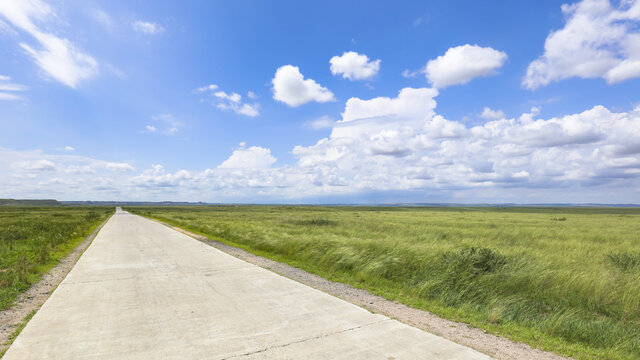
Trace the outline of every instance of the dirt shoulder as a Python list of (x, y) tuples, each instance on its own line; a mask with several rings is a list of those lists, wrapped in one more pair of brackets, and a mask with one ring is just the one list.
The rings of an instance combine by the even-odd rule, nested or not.
[(157, 220), (153, 220), (192, 237), (240, 259), (259, 266), (352, 303), (376, 313), (381, 314), (474, 349), (498, 359), (543, 360), (567, 359), (552, 353), (533, 348), (529, 345), (487, 333), (483, 330), (471, 327), (466, 324), (444, 319), (426, 311), (412, 308), (397, 302), (390, 301), (378, 296), (371, 294), (365, 290), (355, 288), (347, 284), (331, 281), (297, 268), (256, 255), (243, 250)]
[(39, 309), (49, 297), (50, 295), (71, 270), (81, 255), (86, 250), (100, 230), (108, 221), (110, 217), (101, 224), (89, 235), (69, 254), (61, 260), (58, 264), (43, 275), (41, 280), (18, 297), (11, 308), (0, 311), (0, 354), (10, 346), (9, 339), (16, 329), (22, 325), (25, 318), (35, 310)]

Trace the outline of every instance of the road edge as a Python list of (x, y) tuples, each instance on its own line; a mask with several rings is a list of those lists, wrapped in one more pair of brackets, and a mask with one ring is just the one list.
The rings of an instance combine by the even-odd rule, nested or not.
[(391, 301), (350, 285), (329, 280), (301, 269), (254, 254), (240, 248), (229, 245), (203, 235), (192, 232), (163, 221), (142, 215), (132, 214), (143, 217), (180, 232), (230, 255), (331, 295), (375, 313), (378, 313), (467, 347), (501, 360), (517, 359), (522, 360), (560, 360), (573, 359), (563, 357), (554, 353), (534, 348), (527, 344), (519, 342), (503, 337), (491, 334), (481, 329), (472, 327), (467, 324), (441, 318), (427, 311), (413, 308), (398, 302)]
[(53, 292), (64, 279), (91, 244), (100, 231), (113, 215), (112, 214), (100, 224), (73, 249), (70, 253), (60, 260), (58, 264), (54, 266), (46, 272), (38, 282), (34, 284), (26, 291), (18, 296), (11, 307), (0, 312), (0, 358), (2, 358), (13, 342), (19, 333), (26, 325), (31, 318), (48, 299)]

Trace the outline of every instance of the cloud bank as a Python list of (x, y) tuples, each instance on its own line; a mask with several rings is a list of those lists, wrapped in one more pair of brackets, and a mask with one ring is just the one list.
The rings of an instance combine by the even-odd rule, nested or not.
[(45, 191), (51, 196), (63, 199), (76, 198), (80, 193), (85, 198), (109, 198), (154, 199), (221, 201), (260, 201), (271, 198), (286, 202), (313, 197), (336, 196), (397, 191), (413, 196), (413, 201), (448, 200), (464, 197), (466, 201), (503, 202), (521, 198), (523, 192), (532, 195), (532, 202), (591, 202), (640, 202), (640, 107), (624, 112), (614, 112), (600, 105), (578, 113), (547, 119), (541, 119), (537, 108), (511, 119), (489, 109), (486, 123), (469, 128), (460, 122), (446, 119), (436, 111), (438, 90), (431, 88), (404, 88), (394, 97), (352, 98), (347, 101), (340, 121), (334, 123), (330, 135), (309, 146), (295, 146), (292, 150), (296, 163), (276, 166), (276, 159), (269, 148), (241, 144), (226, 160), (203, 171), (181, 169), (171, 172), (158, 165), (138, 172), (127, 162), (111, 162), (70, 155), (53, 155), (38, 151), (18, 151), (0, 148), (0, 171), (11, 175), (0, 179), (0, 197), (36, 196)]

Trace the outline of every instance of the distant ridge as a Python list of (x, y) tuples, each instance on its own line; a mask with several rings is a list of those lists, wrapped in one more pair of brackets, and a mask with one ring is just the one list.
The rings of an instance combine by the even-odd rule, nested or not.
[(61, 206), (63, 204), (54, 199), (0, 199), (0, 206)]

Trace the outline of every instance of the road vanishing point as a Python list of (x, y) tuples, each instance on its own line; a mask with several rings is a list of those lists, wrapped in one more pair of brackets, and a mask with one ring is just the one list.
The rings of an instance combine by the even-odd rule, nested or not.
[(99, 233), (71, 271), (19, 335), (4, 356), (4, 360), (45, 359), (347, 359), (453, 359), (486, 360), (491, 358), (474, 350), (362, 308), (232, 256), (154, 221), (118, 210)]

